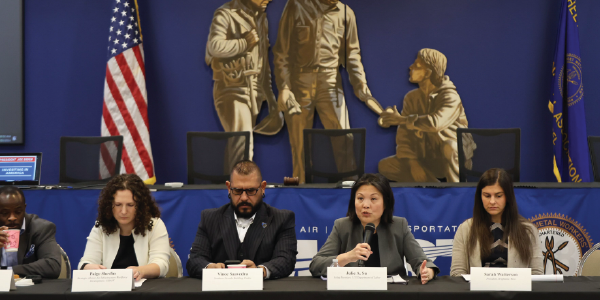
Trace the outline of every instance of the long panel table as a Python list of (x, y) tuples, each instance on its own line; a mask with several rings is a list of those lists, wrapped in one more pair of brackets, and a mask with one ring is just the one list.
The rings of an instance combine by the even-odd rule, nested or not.
[(156, 279), (146, 281), (142, 287), (130, 292), (107, 292), (71, 293), (71, 280), (46, 280), (42, 283), (31, 287), (20, 287), (15, 291), (0, 294), (1, 300), (24, 299), (62, 300), (67, 299), (94, 299), (159, 300), (172, 299), (183, 300), (188, 299), (217, 300), (261, 300), (274, 299), (297, 300), (363, 300), (367, 299), (388, 300), (441, 300), (499, 299), (528, 300), (536, 299), (551, 300), (560, 300), (571, 299), (575, 300), (600, 299), (600, 277), (566, 277), (564, 283), (548, 282), (532, 282), (532, 292), (469, 292), (469, 284), (461, 278), (443, 276), (432, 281), (426, 285), (422, 285), (415, 279), (410, 279), (408, 285), (388, 284), (388, 291), (327, 291), (326, 282), (318, 278), (304, 277), (295, 277), (264, 281), (264, 291), (250, 291), (202, 292), (201, 280), (191, 278), (169, 279)]
[[(580, 256), (595, 243), (600, 241), (600, 224), (597, 219), (600, 208), (600, 183), (573, 184), (531, 183), (518, 183), (515, 190), (520, 214), (534, 222), (540, 229), (540, 237), (542, 241), (542, 251), (548, 251), (544, 243), (546, 238), (555, 240), (554, 246), (555, 257), (568, 267), (562, 274), (574, 275)], [(394, 215), (407, 218), (411, 231), (426, 253), (440, 267), (441, 275), (449, 275), (454, 234), (460, 224), (472, 216), (475, 188), (475, 184), (430, 183), (425, 185), (394, 184), (393, 189), (395, 200)], [(295, 212), (296, 231), (299, 252), (294, 275), (301, 276), (311, 275), (308, 269), (311, 260), (330, 234), (334, 221), (346, 215), (351, 190), (324, 184), (289, 187), (267, 188), (265, 202), (275, 207)], [(73, 189), (25, 190), (28, 213), (35, 213), (55, 223), (57, 227), (56, 239), (70, 257), (72, 265), (76, 268), (85, 248), (86, 239), (95, 222), (100, 189)], [(153, 194), (162, 212), (162, 216), (174, 246), (183, 263), (184, 275), (187, 275), (185, 264), (200, 221), (200, 213), (203, 209), (219, 207), (229, 202), (226, 189), (222, 186), (186, 186), (174, 189), (161, 186), (152, 186)], [(568, 246), (560, 250), (556, 248), (566, 241)], [(553, 268), (549, 260), (548, 267)]]

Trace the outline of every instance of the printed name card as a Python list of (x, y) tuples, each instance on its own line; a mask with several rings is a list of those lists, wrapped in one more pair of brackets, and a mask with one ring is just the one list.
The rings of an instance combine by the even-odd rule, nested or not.
[(8, 292), (12, 290), (16, 290), (15, 282), (14, 280), (13, 271), (11, 270), (0, 270), (0, 292)]
[(378, 268), (366, 267), (329, 267), (327, 270), (327, 290), (387, 290), (387, 268), (385, 267)]
[(470, 290), (475, 291), (532, 291), (532, 285), (531, 268), (471, 268), (470, 285)]
[(131, 291), (134, 287), (133, 269), (103, 269), (101, 270), (73, 270), (72, 288), (72, 292), (84, 292), (107, 291)]
[(202, 286), (202, 291), (229, 291), (252, 290), (263, 290), (263, 268), (252, 268), (250, 269), (203, 269)]

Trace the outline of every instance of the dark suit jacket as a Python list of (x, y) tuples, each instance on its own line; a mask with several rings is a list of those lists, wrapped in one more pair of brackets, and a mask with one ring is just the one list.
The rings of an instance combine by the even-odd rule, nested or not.
[[(34, 214), (25, 214), (25, 220), (26, 228), (24, 233), (20, 237), (18, 253), (18, 261), (19, 265), (13, 266), (13, 272), (19, 276), (34, 275), (40, 275), (45, 278), (55, 279), (60, 275), (61, 267), (61, 252), (55, 238), (56, 227), (54, 223), (40, 218)], [(33, 244), (33, 251), (30, 252)]]
[[(257, 265), (264, 265), (270, 272), (270, 278), (274, 279), (288, 276), (294, 271), (297, 252), (297, 243), (295, 231), (295, 216), (293, 212), (288, 210), (280, 210), (263, 203), (258, 211), (252, 224), (245, 235), (244, 242), (248, 247), (249, 251), (245, 257)], [(189, 276), (201, 278), (203, 269), (210, 263), (222, 263), (228, 260), (236, 260), (239, 242), (239, 238), (234, 217), (234, 211), (229, 203), (219, 208), (203, 210), (201, 214), (201, 219), (195, 240), (192, 245), (190, 255), (186, 265)]]
[[(413, 269), (413, 272), (420, 277), (420, 267), (423, 261), (427, 260), (427, 267), (432, 268), (436, 274), (439, 273), (439, 269), (431, 260), (427, 258), (422, 249), (408, 228), (407, 222), (405, 218), (394, 216), (392, 224), (379, 224), (376, 230), (377, 231), (380, 261), (381, 267), (387, 267), (388, 275), (394, 275), (398, 274), (403, 277), (407, 276), (406, 270), (404, 266), (404, 257)], [(354, 249), (356, 245), (363, 242), (363, 226), (359, 223), (354, 223), (347, 217), (336, 220), (330, 235), (325, 243), (313, 259), (310, 265), (310, 271), (313, 276), (321, 276), (327, 274), (327, 268), (338, 255)], [(348, 267), (357, 267), (359, 263), (356, 262), (345, 265)]]

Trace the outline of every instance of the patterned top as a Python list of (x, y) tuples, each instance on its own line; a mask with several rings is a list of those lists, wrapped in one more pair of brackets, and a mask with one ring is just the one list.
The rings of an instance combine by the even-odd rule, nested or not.
[(482, 266), (485, 267), (506, 268), (507, 264), (508, 244), (503, 241), (503, 237), (504, 233), (503, 230), (503, 226), (499, 223), (494, 223), (490, 226), (490, 230), (493, 236), (494, 241), (491, 246), (491, 255), (486, 258), (482, 258)]

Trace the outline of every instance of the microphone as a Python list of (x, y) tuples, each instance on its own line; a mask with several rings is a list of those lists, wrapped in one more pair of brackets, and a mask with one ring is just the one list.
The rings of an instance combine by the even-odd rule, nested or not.
[[(375, 230), (375, 225), (372, 223), (368, 223), (365, 227), (365, 233), (363, 241), (363, 243), (365, 243), (369, 244), (372, 236)], [(363, 267), (365, 266), (365, 262), (362, 260), (358, 260), (358, 265), (359, 267)]]

